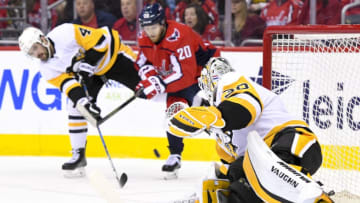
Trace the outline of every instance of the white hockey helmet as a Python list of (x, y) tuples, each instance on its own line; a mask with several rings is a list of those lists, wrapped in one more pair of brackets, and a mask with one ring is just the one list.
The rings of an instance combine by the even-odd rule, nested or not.
[(41, 40), (41, 36), (44, 36), (47, 41), (48, 41), (44, 34), (40, 29), (33, 27), (29, 27), (25, 29), (19, 37), (18, 40), (20, 50), (27, 54), (29, 54), (29, 52), (32, 46), (36, 43), (38, 43), (42, 45), (49, 50), (50, 50), (49, 45), (50, 44), (49, 42), (45, 43)]
[(229, 72), (233, 72), (234, 70), (226, 59), (222, 57), (212, 57), (207, 63), (203, 69), (202, 68), (201, 74), (198, 80), (199, 86), (204, 92), (210, 100), (211, 101), (217, 87), (219, 81), (223, 75)]

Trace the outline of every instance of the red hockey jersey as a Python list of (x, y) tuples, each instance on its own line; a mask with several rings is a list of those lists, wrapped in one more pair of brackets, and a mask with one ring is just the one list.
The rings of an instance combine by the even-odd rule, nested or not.
[(267, 26), (280, 25), (294, 25), (299, 24), (298, 20), (303, 8), (303, 2), (300, 0), (288, 0), (283, 3), (280, 5), (277, 4), (278, 0), (273, 0), (265, 7), (263, 9), (260, 15), (261, 18), (265, 21)]
[(196, 83), (201, 71), (203, 65), (205, 65), (209, 58), (218, 54), (215, 47), (210, 44), (205, 45), (200, 35), (198, 34), (186, 25), (170, 20), (166, 21), (167, 29), (164, 37), (159, 43), (155, 44), (148, 38), (144, 32), (142, 32), (138, 39), (139, 53), (136, 62), (137, 68), (144, 66), (146, 64), (152, 64), (156, 69), (158, 74), (167, 86), (166, 88), (166, 92), (176, 92), (186, 88)]

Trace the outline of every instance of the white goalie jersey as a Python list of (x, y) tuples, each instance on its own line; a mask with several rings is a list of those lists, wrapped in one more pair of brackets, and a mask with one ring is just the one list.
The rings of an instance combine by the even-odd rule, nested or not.
[[(221, 102), (227, 100), (242, 106), (244, 108), (250, 113), (249, 121), (244, 128), (237, 130), (232, 130), (233, 135), (232, 138), (232, 143), (236, 148), (236, 154), (239, 156), (243, 156), (247, 145), (247, 136), (251, 131), (255, 131), (264, 139), (270, 132), (275, 133), (274, 130), (278, 131), (281, 130), (283, 125), (289, 126), (290, 123), (307, 125), (303, 122), (298, 120), (286, 110), (285, 106), (279, 97), (274, 93), (257, 84), (250, 79), (237, 72), (230, 72), (224, 75), (223, 75), (218, 84), (214, 98), (214, 105), (219, 106)], [(230, 120), (230, 122), (241, 122), (234, 120)], [(274, 126), (278, 126), (278, 128), (274, 128)]]

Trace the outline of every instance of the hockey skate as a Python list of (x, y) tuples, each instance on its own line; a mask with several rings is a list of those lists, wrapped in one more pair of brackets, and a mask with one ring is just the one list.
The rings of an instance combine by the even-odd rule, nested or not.
[(166, 162), (162, 167), (162, 170), (165, 174), (164, 178), (165, 180), (176, 179), (178, 176), (178, 170), (180, 169), (181, 165), (181, 156), (177, 154), (171, 154), (168, 158)]
[(80, 148), (78, 149), (73, 149), (72, 152), (72, 158), (67, 162), (62, 165), (62, 168), (64, 172), (64, 176), (67, 178), (85, 177), (85, 170), (84, 168), (87, 164), (85, 156), (85, 150), (84, 148)]

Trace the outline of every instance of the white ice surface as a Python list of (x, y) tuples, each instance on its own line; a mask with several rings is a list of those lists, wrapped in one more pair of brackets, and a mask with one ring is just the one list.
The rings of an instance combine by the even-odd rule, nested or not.
[(128, 176), (128, 181), (123, 189), (118, 186), (108, 158), (88, 158), (88, 165), (86, 169), (88, 176), (84, 178), (69, 179), (64, 177), (61, 168), (62, 163), (68, 160), (68, 157), (15, 157), (1, 156), (0, 161), (0, 202), (5, 203), (103, 203), (107, 202), (104, 197), (94, 185), (90, 183), (89, 175), (100, 172), (113, 190), (112, 194), (119, 198), (123, 202), (130, 203), (134, 202), (139, 203), (169, 202), (187, 197), (194, 193), (198, 190), (201, 178), (205, 176), (209, 170), (211, 162), (182, 161), (182, 167), (179, 172), (179, 178), (175, 180), (164, 180), (161, 167), (165, 160), (139, 159), (113, 159), (115, 165), (119, 173), (125, 172)]

